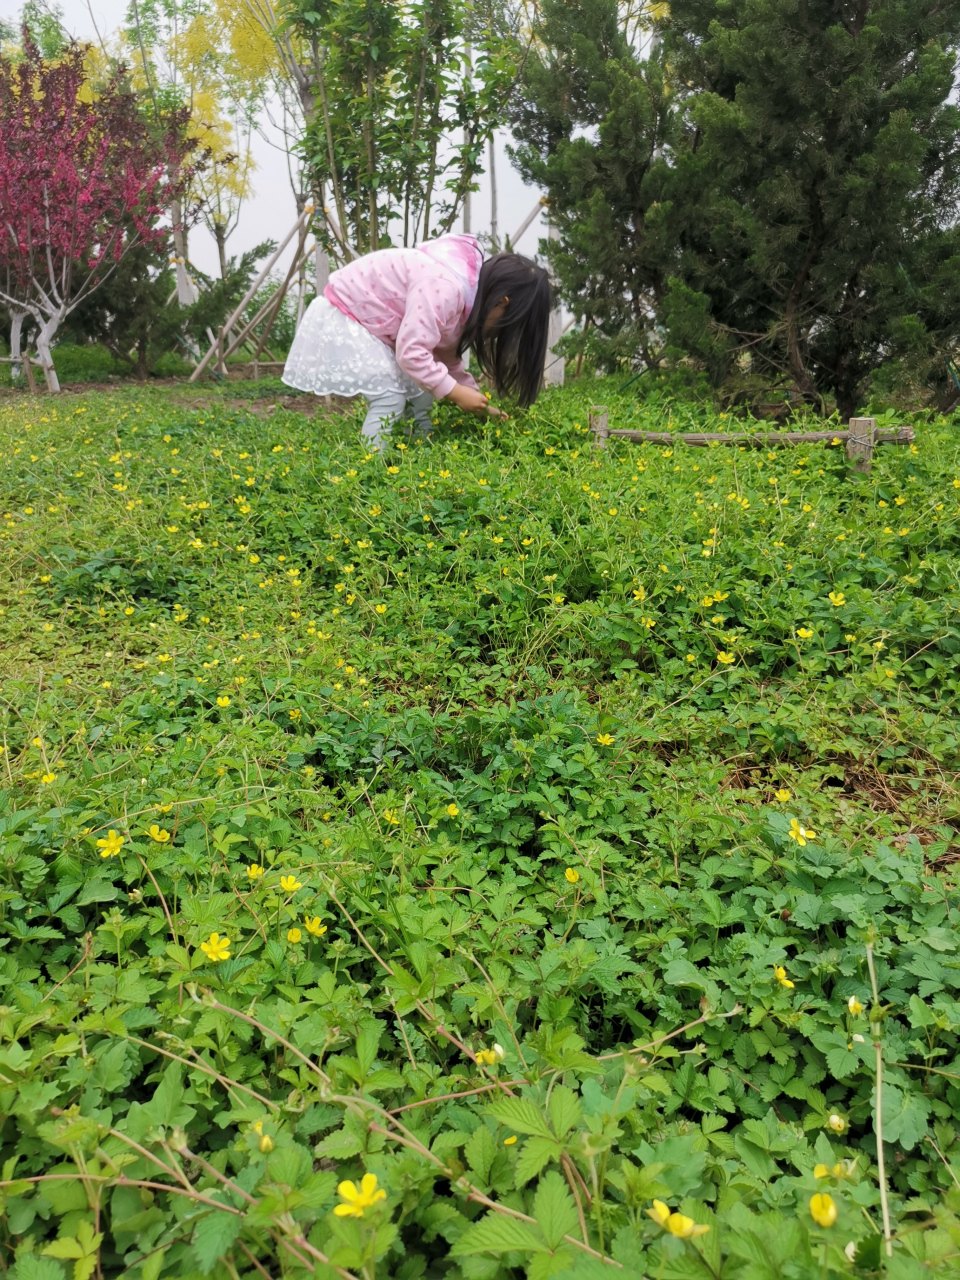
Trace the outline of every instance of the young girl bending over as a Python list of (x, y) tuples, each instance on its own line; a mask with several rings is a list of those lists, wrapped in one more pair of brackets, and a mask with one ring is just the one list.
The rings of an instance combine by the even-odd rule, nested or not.
[(332, 274), (323, 295), (316, 298), (306, 312), (287, 358), (282, 381), (298, 390), (349, 397), (364, 396), (369, 406), (361, 432), (370, 449), (378, 449), (409, 401), (419, 434), (425, 438), (432, 428), (430, 409), (434, 398), (447, 399), (465, 411), (498, 416), (463, 365), (462, 357), (468, 347), (500, 393), (514, 396), (524, 407), (534, 402), (540, 387), (546, 350), (551, 295), (547, 272), (519, 254), (500, 253), (485, 262), (477, 240), (470, 235), (447, 235), (414, 249), (390, 248), (357, 259)]

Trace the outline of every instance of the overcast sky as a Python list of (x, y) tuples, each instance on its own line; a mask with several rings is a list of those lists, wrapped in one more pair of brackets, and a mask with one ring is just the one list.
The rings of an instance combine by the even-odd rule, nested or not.
[[(228, 242), (228, 254), (234, 255), (267, 239), (282, 240), (297, 216), (281, 137), (264, 121), (265, 135), (253, 138), (253, 149), (257, 167), (253, 176), (254, 194), (242, 208), (238, 227)], [(497, 167), (500, 234), (512, 234), (519, 227), (535, 204), (539, 192), (523, 183), (509, 162), (504, 147), (508, 135), (500, 135), (497, 148)], [(66, 28), (79, 40), (95, 40), (97, 28), (103, 38), (120, 26), (129, 0), (61, 0)], [(191, 231), (189, 244), (190, 258), (199, 269), (210, 274), (219, 274), (215, 243), (203, 226)], [(490, 183), (487, 175), (481, 175), (479, 192), (472, 196), (472, 229), (476, 234), (490, 230)], [(539, 237), (547, 234), (541, 217), (537, 217), (516, 248), (531, 255), (536, 252)], [(0, 0), (0, 18), (15, 19), (22, 5), (22, 0)]]

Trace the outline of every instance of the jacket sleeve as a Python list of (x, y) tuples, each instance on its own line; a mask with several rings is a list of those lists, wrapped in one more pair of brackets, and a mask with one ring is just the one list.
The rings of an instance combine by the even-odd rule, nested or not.
[(395, 348), (397, 363), (403, 371), (422, 387), (432, 392), (436, 398), (444, 398), (458, 382), (470, 386), (472, 382), (459, 359), (449, 368), (434, 357), (437, 350), (447, 345), (458, 323), (463, 304), (458, 287), (432, 274), (411, 286), (407, 296), (404, 316), (398, 329)]

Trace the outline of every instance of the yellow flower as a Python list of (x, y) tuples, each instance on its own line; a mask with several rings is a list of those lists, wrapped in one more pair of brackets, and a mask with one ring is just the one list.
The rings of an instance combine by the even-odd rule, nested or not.
[(821, 1163), (816, 1165), (813, 1172), (815, 1178), (819, 1179), (829, 1177), (829, 1170), (827, 1166)]
[(217, 705), (222, 708), (225, 708), (231, 705), (231, 698), (225, 695), (217, 697)]
[(396, 810), (392, 809), (386, 809), (384, 812), (384, 817), (387, 822), (391, 824), (399, 824), (400, 818)]
[(799, 638), (804, 639), (808, 639), (812, 637), (814, 633), (812, 629), (806, 628), (799, 628), (796, 633)]
[(517, 1140), (516, 1134), (512, 1136), (508, 1137), (503, 1140), (503, 1145), (510, 1146), (516, 1144)]
[(312, 917), (307, 916), (303, 919), (307, 930), (312, 936), (319, 937), (323, 936), (327, 931), (327, 926), (322, 924), (320, 916)]
[(113, 857), (118, 855), (121, 847), (124, 843), (124, 837), (120, 836), (116, 830), (110, 829), (107, 836), (96, 841), (96, 846), (101, 852), (101, 858)]
[(164, 844), (170, 841), (170, 833), (166, 830), (161, 828), (156, 824), (152, 824), (148, 829), (147, 833), (152, 841), (159, 844)]
[(725, 651), (719, 651), (717, 655), (717, 660), (722, 664), (727, 665), (735, 662), (735, 655)]
[(295, 875), (287, 875), (281, 877), (281, 889), (286, 893), (292, 893), (302, 888), (302, 883), (297, 880)]
[(832, 1197), (825, 1193), (818, 1193), (811, 1197), (809, 1204), (810, 1213), (816, 1223), (821, 1227), (828, 1228), (836, 1222), (837, 1216), (837, 1207)]
[(851, 995), (848, 1000), (847, 1005), (849, 1011), (852, 1015), (857, 1016), (863, 1012), (863, 1006), (862, 1004), (855, 995)]
[(836, 1113), (832, 1113), (828, 1118), (827, 1124), (835, 1134), (841, 1134), (847, 1129), (847, 1123), (843, 1117)]
[(295, 944), (300, 942), (302, 937), (301, 929), (292, 926), (287, 932), (287, 938), (288, 942)]
[(263, 876), (265, 873), (263, 866), (256, 864), (249, 864), (246, 869), (246, 873), (250, 881), (254, 882)]
[(226, 960), (230, 958), (230, 940), (225, 937), (221, 938), (219, 934), (215, 932), (210, 935), (209, 940), (200, 944), (200, 948), (211, 962), (216, 963)]
[(596, 742), (602, 746), (610, 746), (614, 744), (616, 738), (612, 735), (607, 733), (601, 733), (597, 735)]
[(455, 803), (451, 803), (446, 806), (446, 814), (451, 817), (457, 817), (460, 811), (458, 807)]
[(779, 801), (784, 803), (790, 800), (791, 796), (791, 792), (785, 788), (780, 788), (775, 793), (775, 798)]
[(479, 1064), (486, 1065), (494, 1065), (505, 1059), (505, 1052), (501, 1045), (495, 1043), (490, 1049), (479, 1050), (476, 1055), (476, 1059)]
[(41, 778), (41, 782), (46, 785), (52, 784), (56, 779), (56, 775), (53, 773), (48, 771), (43, 774)]
[(565, 869), (564, 875), (567, 881), (571, 884), (576, 884), (580, 878), (579, 872), (573, 868), (569, 867)]
[(707, 1224), (697, 1224), (690, 1218), (685, 1215), (671, 1211), (667, 1205), (661, 1201), (653, 1200), (653, 1209), (647, 1209), (646, 1213), (662, 1228), (678, 1238), (689, 1239), (705, 1234), (711, 1229)]
[(832, 591), (827, 595), (833, 607), (839, 607), (846, 603), (846, 599), (844, 593), (835, 591)]
[(381, 615), (386, 613), (387, 606), (383, 604), (375, 605), (375, 612)]
[(353, 1217), (362, 1218), (366, 1209), (375, 1205), (386, 1198), (386, 1191), (377, 1188), (377, 1177), (373, 1174), (364, 1174), (359, 1190), (354, 1182), (348, 1180), (340, 1183), (337, 1189), (338, 1194), (344, 1202), (335, 1207), (334, 1214), (339, 1217)]
[(816, 833), (812, 830), (806, 829), (802, 827), (796, 818), (792, 818), (790, 825), (790, 829), (787, 834), (789, 838), (796, 840), (800, 847), (804, 847), (808, 840), (816, 839)]
[(775, 977), (780, 985), (789, 989), (793, 989), (795, 984), (787, 977), (785, 969), (781, 966), (774, 966)]
[(856, 634), (845, 634), (844, 639), (847, 643), (852, 643), (856, 641)]
[(170, 655), (167, 653), (162, 653), (157, 656), (157, 661), (162, 662), (166, 662), (170, 660)]

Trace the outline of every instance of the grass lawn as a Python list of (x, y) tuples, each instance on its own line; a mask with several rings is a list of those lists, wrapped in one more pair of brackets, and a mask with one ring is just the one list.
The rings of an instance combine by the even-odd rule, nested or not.
[[(870, 477), (853, 474), (840, 446), (698, 449), (616, 441), (594, 452), (586, 429), (589, 404), (607, 403), (612, 425), (664, 430), (744, 429), (726, 416), (593, 380), (544, 395), (532, 412), (486, 427), (443, 406), (431, 446), (397, 436), (384, 461), (362, 451), (356, 421), (304, 399), (272, 403), (280, 384), (116, 391), (0, 400), (2, 808), (2, 1262), (17, 1280), (301, 1275), (483, 1280), (612, 1275), (680, 1280), (877, 1274), (884, 1258), (882, 1186), (888, 1190), (895, 1280), (960, 1274), (960, 895), (957, 890), (960, 451), (955, 421), (916, 419), (914, 446), (878, 448)], [(875, 1041), (881, 1044), (885, 1177), (877, 1169)]]

